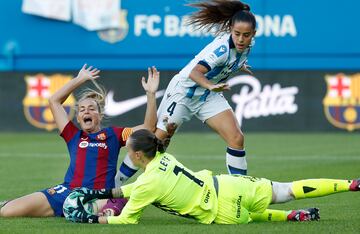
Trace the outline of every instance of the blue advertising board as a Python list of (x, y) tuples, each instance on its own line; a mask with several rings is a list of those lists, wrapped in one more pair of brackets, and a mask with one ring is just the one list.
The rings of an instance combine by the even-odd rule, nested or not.
[[(155, 65), (164, 70), (179, 70), (188, 62), (208, 43), (214, 38), (211, 32), (202, 32), (185, 25), (185, 17), (195, 9), (185, 5), (194, 1), (184, 0), (158, 0), (154, 1), (138, 0), (121, 0), (121, 28), (116, 30), (94, 31), (89, 31), (73, 23), (53, 20), (22, 13), (21, 8), (22, 0), (3, 0), (0, 12), (0, 70), (6, 71), (41, 70), (71, 70), (76, 69), (84, 63), (94, 64), (105, 70), (138, 70), (148, 66)], [(249, 59), (249, 64), (256, 70), (297, 70), (360, 69), (360, 46), (358, 42), (360, 35), (360, 29), (356, 24), (357, 11), (360, 7), (360, 1), (351, 0), (340, 3), (334, 0), (303, 1), (275, 0), (247, 0), (257, 18), (257, 32), (256, 43)]]

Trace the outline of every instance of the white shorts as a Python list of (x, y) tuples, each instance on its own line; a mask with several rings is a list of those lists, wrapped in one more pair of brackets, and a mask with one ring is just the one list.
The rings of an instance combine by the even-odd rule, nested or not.
[(232, 108), (222, 94), (222, 93), (211, 92), (208, 96), (205, 101), (200, 101), (198, 97), (188, 98), (181, 87), (179, 87), (177, 79), (172, 79), (167, 88), (158, 110), (157, 115), (158, 119), (157, 126), (160, 130), (166, 131), (166, 127), (163, 121), (167, 117), (169, 123), (176, 123), (179, 129), (183, 122), (188, 121), (195, 115), (198, 119), (204, 122), (208, 119), (224, 111)]

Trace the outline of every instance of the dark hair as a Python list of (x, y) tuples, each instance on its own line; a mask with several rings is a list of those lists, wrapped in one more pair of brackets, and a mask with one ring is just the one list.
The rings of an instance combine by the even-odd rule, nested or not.
[(218, 26), (218, 32), (229, 32), (234, 23), (239, 21), (251, 23), (254, 31), (256, 27), (256, 20), (254, 15), (250, 11), (250, 7), (249, 5), (236, 0), (210, 0), (210, 1), (188, 4), (188, 6), (194, 7), (200, 9), (193, 13), (190, 17), (188, 24), (193, 24), (199, 29), (205, 29), (210, 30), (213, 26)]
[(161, 153), (165, 153), (166, 149), (170, 142), (170, 138), (167, 138), (162, 141), (157, 138), (152, 132), (146, 129), (140, 129), (131, 134), (130, 139), (131, 139), (130, 144), (131, 148), (135, 151), (142, 151), (145, 155), (145, 156), (149, 158), (153, 158), (156, 154), (157, 151)]

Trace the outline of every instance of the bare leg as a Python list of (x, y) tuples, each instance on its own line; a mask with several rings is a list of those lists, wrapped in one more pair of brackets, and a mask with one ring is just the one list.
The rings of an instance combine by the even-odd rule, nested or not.
[(218, 133), (226, 142), (228, 146), (226, 154), (227, 169), (230, 174), (240, 174), (244, 175), (247, 174), (247, 164), (245, 155), (244, 144), (244, 137), (237, 120), (232, 110), (228, 109), (206, 120), (206, 124)]
[(225, 140), (229, 147), (237, 149), (243, 149), (244, 145), (244, 137), (237, 120), (232, 110), (226, 110), (206, 120), (206, 124), (214, 130)]
[(5, 205), (5, 206), (1, 208), (0, 213), (0, 217), (50, 217), (54, 216), (54, 212), (48, 201), (46, 197), (42, 192), (36, 192), (13, 200), (12, 200)]

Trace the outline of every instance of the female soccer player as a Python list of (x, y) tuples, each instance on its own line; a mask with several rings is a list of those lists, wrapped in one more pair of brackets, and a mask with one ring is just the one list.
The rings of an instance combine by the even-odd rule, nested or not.
[(314, 208), (306, 210), (280, 211), (266, 210), (270, 204), (281, 203), (296, 199), (318, 197), (345, 191), (360, 191), (360, 179), (356, 180), (316, 179), (303, 180), (286, 183), (275, 182), (267, 179), (248, 176), (230, 175), (222, 175), (212, 176), (211, 171), (205, 170), (198, 172), (193, 172), (175, 159), (172, 155), (165, 153), (166, 144), (158, 139), (154, 134), (144, 128), (133, 133), (129, 138), (127, 146), (130, 157), (134, 164), (144, 170), (134, 183), (110, 190), (90, 190), (85, 188), (76, 190), (84, 195), (84, 202), (97, 198), (118, 198), (125, 197), (130, 199), (119, 216), (100, 217), (87, 213), (80, 202), (79, 208), (70, 210), (68, 219), (75, 222), (81, 222), (119, 224), (137, 224), (145, 206), (152, 204), (170, 213), (195, 219), (201, 223), (208, 224), (212, 223), (225, 224), (234, 224), (247, 223), (252, 220), (257, 221), (283, 221), (290, 220), (302, 221), (319, 220), (318, 209)]
[(59, 131), (67, 144), (68, 149), (70, 156), (70, 163), (63, 183), (10, 201), (1, 208), (0, 213), (1, 217), (17, 217), (21, 216), (34, 217), (63, 216), (62, 207), (65, 200), (73, 188), (78, 187), (85, 187), (91, 189), (113, 188), (119, 151), (122, 146), (124, 146), (127, 139), (130, 134), (137, 129), (148, 128), (154, 132), (157, 120), (156, 113), (156, 105), (155, 92), (157, 91), (159, 83), (159, 73), (155, 67), (148, 69), (148, 77), (147, 82), (143, 76), (142, 85), (147, 94), (148, 102), (144, 124), (132, 128), (114, 127), (102, 128), (101, 124), (105, 102), (105, 97), (104, 93), (91, 90), (85, 91), (77, 103), (77, 114), (76, 118), (79, 125), (80, 129), (69, 119), (62, 104), (73, 91), (89, 80), (93, 81), (99, 87), (95, 81), (99, 76), (99, 70), (95, 68), (89, 67), (85, 64), (78, 74), (78, 76), (70, 81), (50, 97), (49, 101), (50, 107)]
[[(189, 5), (200, 9), (190, 17), (190, 23), (202, 28), (209, 29), (215, 26), (222, 35), (217, 37), (209, 44), (170, 81), (158, 110), (158, 119), (156, 135), (159, 139), (164, 139), (166, 135), (166, 128), (162, 121), (164, 117), (168, 117), (170, 121), (179, 125), (195, 116), (219, 134), (227, 143), (226, 159), (227, 169), (230, 174), (247, 174), (247, 165), (244, 147), (244, 137), (234, 113), (227, 101), (222, 95), (222, 91), (230, 90), (225, 82), (227, 78), (240, 71), (251, 73), (246, 63), (251, 48), (254, 40), (256, 24), (255, 16), (251, 13), (248, 5), (236, 0), (212, 0), (204, 2), (196, 3)], [(120, 185), (135, 173), (138, 169), (127, 156), (120, 168), (116, 182)], [(125, 170), (129, 168), (133, 170)]]

